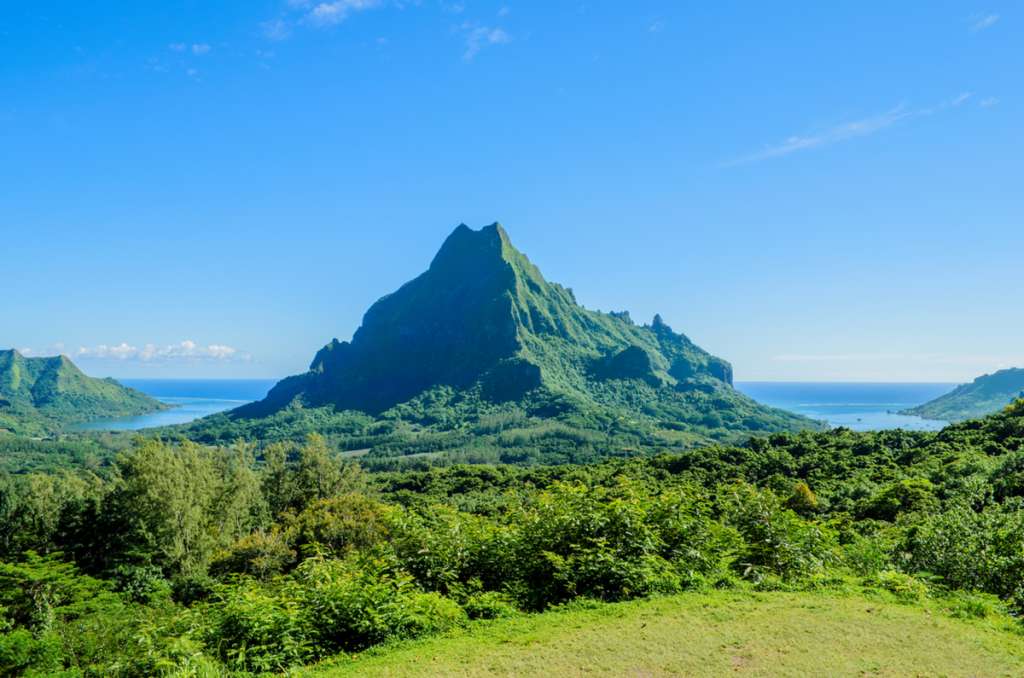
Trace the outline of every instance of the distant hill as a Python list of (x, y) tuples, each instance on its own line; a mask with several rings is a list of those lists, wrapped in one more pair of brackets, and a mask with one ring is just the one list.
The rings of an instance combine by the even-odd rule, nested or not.
[(43, 435), (73, 424), (100, 418), (137, 415), (167, 408), (163, 404), (138, 391), (123, 386), (112, 379), (100, 379), (87, 376), (65, 356), (38, 358), (27, 358), (14, 349), (0, 351), (0, 430), (25, 435)]
[[(192, 427), (202, 440), (234, 435), (264, 437), (298, 432), (303, 425), (349, 437), (363, 448), (379, 447), (382, 441), (422, 442), (424, 433), (469, 432), (469, 427), (487, 425), (491, 434), (506, 429), (535, 429), (538, 422), (556, 420), (575, 430), (588, 431), (589, 441), (610, 440), (619, 432), (630, 432), (634, 445), (651, 436), (656, 445), (674, 446), (745, 437), (755, 433), (815, 427), (813, 421), (759, 404), (732, 388), (732, 365), (706, 351), (656, 317), (650, 325), (636, 325), (626, 313), (602, 313), (580, 307), (571, 290), (551, 282), (513, 245), (503, 227), (495, 223), (476, 232), (462, 224), (448, 237), (426, 272), (370, 307), (351, 342), (331, 341), (315, 355), (308, 372), (282, 380), (260, 401)], [(457, 442), (439, 440), (435, 434), (427, 451), (432, 454)], [(340, 412), (362, 413), (342, 421), (331, 415)], [(414, 444), (405, 444), (405, 453), (418, 449)]]
[(917, 415), (925, 418), (956, 422), (985, 416), (999, 411), (1016, 399), (1024, 397), (1024, 368), (1011, 368), (978, 377), (973, 382), (959, 386), (951, 392), (917, 407), (906, 410), (905, 414)]

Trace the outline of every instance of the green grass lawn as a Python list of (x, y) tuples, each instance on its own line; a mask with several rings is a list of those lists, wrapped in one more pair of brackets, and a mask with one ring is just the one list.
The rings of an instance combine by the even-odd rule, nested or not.
[(565, 610), (480, 623), (457, 635), (399, 644), (353, 657), (341, 657), (298, 674), (306, 677), (387, 676), (1010, 676), (1024, 676), (1024, 639), (1017, 622), (1001, 616), (969, 621), (951, 617), (939, 602), (905, 605), (868, 594), (713, 592)]

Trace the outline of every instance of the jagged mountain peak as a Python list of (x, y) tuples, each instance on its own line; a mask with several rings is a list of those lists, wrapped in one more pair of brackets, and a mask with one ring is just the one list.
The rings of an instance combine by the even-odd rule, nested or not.
[(580, 307), (569, 289), (547, 281), (536, 266), (513, 246), (506, 230), (497, 222), (476, 231), (461, 223), (445, 240), (427, 271), (373, 304), (350, 342), (333, 340), (317, 353), (307, 373), (288, 378), (273, 389), (266, 400), (240, 410), (243, 415), (261, 416), (298, 402), (308, 406), (332, 405), (336, 408), (380, 412), (440, 385), (460, 390), (478, 389), (488, 398), (516, 398), (538, 387), (579, 399), (591, 399), (598, 384), (612, 380), (632, 380), (677, 391), (731, 389), (731, 365), (699, 348), (683, 335), (674, 333), (658, 316), (652, 326), (636, 326), (625, 312), (606, 314)]

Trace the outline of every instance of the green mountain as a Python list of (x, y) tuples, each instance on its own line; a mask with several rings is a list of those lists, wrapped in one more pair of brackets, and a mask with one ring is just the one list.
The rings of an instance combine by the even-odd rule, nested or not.
[(15, 349), (0, 351), (0, 430), (27, 435), (41, 435), (55, 431), (67, 425), (99, 418), (137, 415), (163, 409), (167, 406), (139, 392), (123, 386), (112, 379), (100, 379), (87, 376), (65, 356), (38, 358), (26, 358)]
[[(732, 366), (673, 330), (657, 315), (650, 325), (636, 325), (626, 313), (602, 313), (580, 307), (571, 290), (546, 280), (536, 266), (512, 246), (506, 231), (498, 223), (475, 231), (462, 224), (448, 237), (426, 272), (372, 305), (350, 343), (333, 340), (317, 353), (308, 372), (280, 381), (263, 400), (193, 427), (201, 439), (212, 440), (232, 435), (271, 438), (306, 426), (351, 439), (340, 442), (391, 455), (422, 451), (430, 454), (468, 444), (462, 436), (439, 440), (440, 434), (485, 433), (480, 427), (532, 431), (525, 438), (537, 437), (537, 426), (555, 421), (580, 432), (596, 447), (659, 448), (746, 437), (750, 434), (813, 427), (811, 420), (760, 405), (732, 388)], [(336, 412), (362, 413), (339, 420)], [(429, 432), (429, 450), (421, 444)]]
[(919, 406), (905, 411), (904, 413), (931, 419), (955, 422), (982, 417), (1000, 411), (1017, 398), (1024, 398), (1024, 368), (1011, 368), (978, 377), (973, 382), (959, 386), (951, 392)]

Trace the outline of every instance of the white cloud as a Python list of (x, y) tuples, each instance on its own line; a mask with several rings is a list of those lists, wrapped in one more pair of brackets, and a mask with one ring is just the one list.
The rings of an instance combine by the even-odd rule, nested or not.
[(94, 347), (80, 347), (73, 356), (80, 359), (128, 361), (151, 363), (210, 361), (250, 360), (251, 356), (232, 347), (222, 344), (211, 344), (204, 346), (192, 340), (185, 340), (176, 344), (162, 345), (148, 343), (140, 347), (123, 342), (113, 345), (101, 344)]
[(352, 14), (382, 6), (388, 0), (333, 0), (317, 2), (313, 0), (287, 0), (287, 9), (284, 16), (263, 22), (260, 27), (265, 38), (276, 42), (285, 40), (291, 36), (294, 28), (299, 25), (304, 25), (322, 28), (336, 25), (344, 21)]
[(1000, 15), (996, 14), (990, 14), (986, 15), (975, 15), (971, 17), (971, 32), (978, 32), (989, 28), (996, 24), (1000, 20)]
[(213, 47), (206, 43), (196, 43), (190, 44), (182, 42), (176, 42), (168, 44), (168, 48), (172, 51), (181, 53), (189, 51), (195, 55), (203, 55), (209, 53)]
[(466, 47), (462, 57), (467, 61), (472, 61), (483, 48), (490, 45), (506, 44), (511, 40), (510, 36), (501, 28), (482, 26), (476, 26), (470, 23), (465, 23), (462, 27), (466, 37)]
[(996, 97), (988, 97), (979, 101), (979, 106), (987, 108), (992, 107), (998, 104), (1000, 100)]
[(959, 95), (950, 102), (952, 107), (958, 107), (964, 103), (973, 96), (973, 93), (968, 92), (964, 92)]
[(282, 19), (277, 19), (265, 22), (261, 26), (264, 37), (275, 42), (287, 39), (291, 34), (291, 27), (287, 22)]
[(797, 152), (827, 146), (858, 137), (868, 136), (891, 126), (914, 114), (901, 104), (883, 113), (859, 120), (843, 123), (814, 134), (791, 136), (779, 143), (768, 146), (761, 150), (722, 164), (726, 166), (741, 165), (784, 156)]
[(904, 120), (931, 115), (947, 109), (960, 107), (974, 95), (970, 92), (963, 92), (954, 98), (926, 108), (910, 109), (901, 104), (880, 114), (857, 120), (839, 124), (814, 133), (791, 136), (778, 143), (767, 146), (761, 150), (732, 160), (721, 163), (720, 167), (732, 167), (786, 156), (797, 152), (830, 146), (842, 142), (875, 134)]
[(335, 25), (342, 22), (352, 13), (367, 10), (377, 7), (381, 4), (381, 0), (334, 0), (330, 2), (321, 2), (312, 6), (305, 15), (306, 20), (316, 26), (326, 26)]

